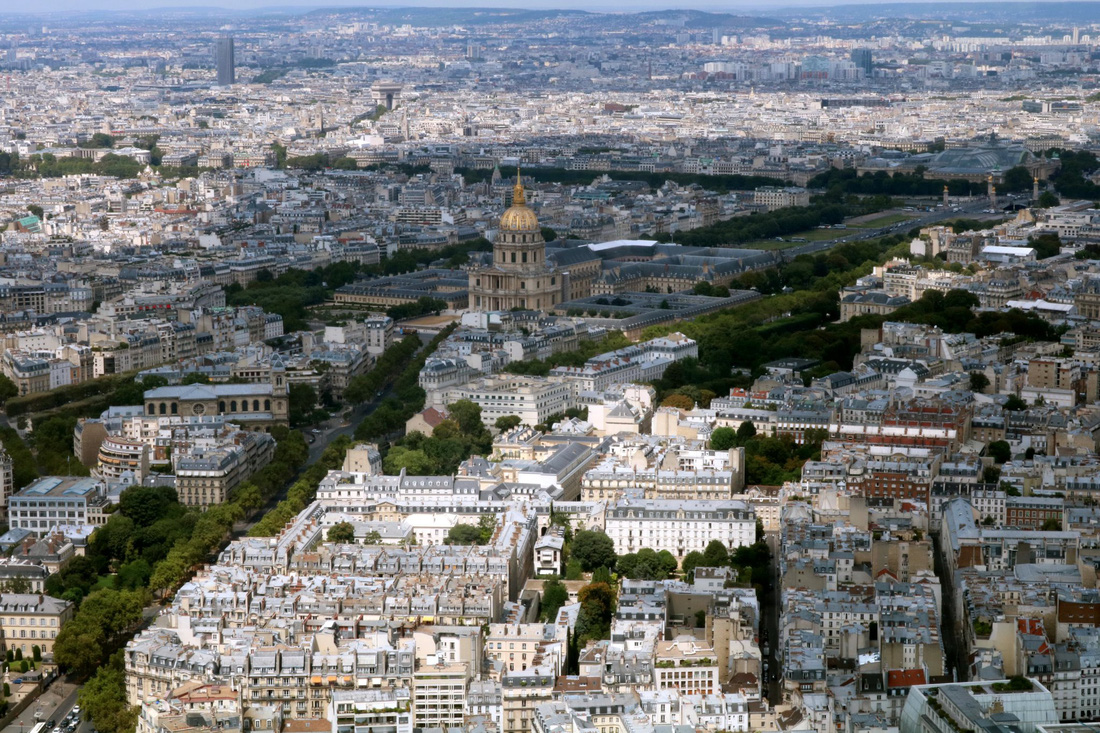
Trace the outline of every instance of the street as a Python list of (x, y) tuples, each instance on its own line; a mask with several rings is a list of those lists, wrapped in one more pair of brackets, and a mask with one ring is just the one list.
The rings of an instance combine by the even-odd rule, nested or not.
[[(948, 208), (934, 210), (930, 212), (919, 212), (923, 214), (907, 221), (875, 229), (861, 230), (847, 230), (849, 233), (836, 239), (812, 242), (796, 247), (783, 249), (782, 254), (790, 260), (799, 255), (818, 253), (847, 242), (876, 238), (892, 234), (908, 232), (910, 229), (926, 227), (942, 221), (963, 218), (991, 218), (998, 215), (981, 215), (989, 206), (989, 200), (978, 196), (973, 201), (958, 203), (959, 211), (952, 211)], [(1009, 212), (1001, 212), (1003, 216)]]
[(768, 653), (763, 656), (768, 669), (768, 678), (762, 686), (771, 705), (776, 705), (782, 702), (780, 677), (782, 668), (778, 652), (780, 638), (778, 628), (781, 597), (778, 570), (779, 532), (767, 532), (764, 538), (771, 550), (771, 562), (768, 582), (764, 584), (764, 592), (761, 601), (761, 636), (760, 640), (761, 650), (767, 645)]
[[(62, 678), (58, 678), (35, 701), (4, 729), (2, 733), (28, 733), (39, 722), (54, 720), (59, 723), (71, 710), (77, 702), (78, 686), (67, 682)], [(82, 720), (74, 733), (89, 733), (93, 730), (90, 722)]]
[[(343, 417), (347, 410), (311, 428), (301, 430), (309, 443), (307, 465), (316, 462), (330, 443), (341, 436), (352, 436), (359, 423), (391, 393), (387, 388), (386, 392), (370, 401), (352, 407), (348, 418)], [(269, 500), (262, 511), (257, 512), (252, 519), (236, 523), (233, 528), (235, 537), (242, 536), (270, 510), (286, 497), (289, 484)], [(419, 330), (418, 335), (424, 347), (428, 345), (435, 334)]]

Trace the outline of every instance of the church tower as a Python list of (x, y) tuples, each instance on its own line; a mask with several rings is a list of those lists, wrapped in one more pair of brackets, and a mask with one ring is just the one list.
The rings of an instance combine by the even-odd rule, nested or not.
[(546, 261), (546, 246), (536, 213), (528, 206), (520, 172), (517, 168), (517, 180), (513, 193), (513, 203), (501, 216), (493, 248), (491, 265), (470, 271), (469, 280), (469, 309), (476, 311), (505, 311), (514, 309), (547, 310), (563, 301), (563, 275)]
[(501, 216), (498, 233), (494, 245), (494, 264), (503, 270), (520, 273), (536, 271), (545, 267), (545, 243), (536, 214), (526, 204), (525, 194), (520, 174), (517, 168), (517, 181), (513, 193), (513, 205)]

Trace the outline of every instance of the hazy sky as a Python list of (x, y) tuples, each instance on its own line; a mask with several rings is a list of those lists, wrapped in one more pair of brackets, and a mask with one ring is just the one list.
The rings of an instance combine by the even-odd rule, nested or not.
[[(335, 6), (384, 7), (434, 6), (457, 7), (502, 7), (583, 9), (605, 11), (621, 10), (625, 7), (635, 10), (690, 8), (729, 12), (747, 11), (764, 12), (786, 7), (813, 7), (861, 4), (881, 6), (885, 4), (880, 0), (845, 0), (841, 2), (831, 2), (820, 0), (780, 0), (776, 2), (761, 0), (633, 0), (629, 3), (613, 0), (399, 0), (364, 2), (360, 0), (203, 0), (39, 0), (30, 4), (17, 3), (13, 0), (0, 0), (0, 15), (11, 14), (78, 11), (83, 10), (138, 10), (159, 7), (204, 7), (234, 9), (331, 7)], [(968, 2), (972, 0), (956, 0), (956, 2)]]

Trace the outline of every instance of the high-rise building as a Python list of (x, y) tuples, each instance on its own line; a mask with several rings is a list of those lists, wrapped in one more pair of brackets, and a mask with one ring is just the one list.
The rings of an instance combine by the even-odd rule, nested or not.
[(851, 51), (850, 59), (855, 66), (863, 70), (865, 76), (869, 77), (873, 75), (873, 66), (872, 53), (871, 49), (858, 48)]
[(235, 83), (234, 41), (232, 37), (225, 36), (218, 39), (215, 51), (217, 71), (217, 82), (219, 86), (228, 86)]

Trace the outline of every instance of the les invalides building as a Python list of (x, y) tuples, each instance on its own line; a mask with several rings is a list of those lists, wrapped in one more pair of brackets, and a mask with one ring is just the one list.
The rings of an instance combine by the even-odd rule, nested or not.
[(517, 175), (512, 204), (501, 217), (493, 251), (492, 264), (471, 271), (469, 278), (469, 309), (475, 311), (505, 311), (516, 309), (547, 310), (563, 301), (563, 292), (567, 291), (564, 280), (568, 276), (546, 260), (546, 246), (536, 214), (527, 204), (521, 178)]

